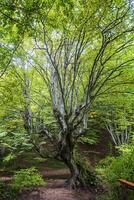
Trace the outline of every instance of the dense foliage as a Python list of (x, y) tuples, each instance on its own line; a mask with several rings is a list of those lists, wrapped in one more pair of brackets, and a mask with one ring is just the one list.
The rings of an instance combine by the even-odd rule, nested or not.
[[(104, 180), (110, 184), (111, 188), (111, 192), (108, 193), (111, 193), (111, 199), (116, 199), (120, 198), (121, 194), (121, 193), (118, 192), (121, 190), (120, 186), (119, 179), (122, 179), (127, 180), (131, 182), (134, 182), (134, 142), (132, 139), (132, 143), (128, 145), (128, 144), (123, 145), (119, 147), (118, 148), (119, 155), (116, 157), (107, 157), (103, 160), (100, 163), (97, 168), (97, 171), (102, 175)], [(129, 192), (128, 195), (129, 199), (133, 198), (131, 192), (129, 197)]]
[(42, 186), (46, 185), (46, 183), (41, 176), (36, 168), (32, 167), (33, 168), (23, 169), (16, 171), (15, 175), (14, 175), (12, 180), (10, 184), (5, 183), (4, 181), (0, 181), (0, 199), (3, 200), (17, 200), (19, 196), (21, 191), (27, 188), (34, 189), (38, 187), (38, 186)]
[(33, 167), (32, 168), (24, 169), (19, 170), (21, 171), (17, 171), (13, 178), (12, 182), (11, 184), (13, 188), (19, 191), (23, 190), (25, 188), (33, 187), (42, 186), (46, 184), (42, 177), (41, 176), (38, 172), (38, 170)]
[[(23, 154), (27, 154), (34, 151), (44, 158), (49, 158), (60, 160), (69, 168), (71, 175), (68, 183), (72, 188), (92, 186), (90, 177), (94, 176), (94, 172), (87, 168), (87, 160), (83, 160), (78, 162), (77, 155), (79, 155), (79, 143), (96, 144), (99, 140), (99, 134), (103, 129), (110, 134), (112, 143), (122, 151), (119, 157), (111, 158), (107, 162), (111, 164), (107, 166), (107, 170), (110, 175), (107, 179), (111, 180), (114, 184), (117, 179), (122, 176), (127, 179), (132, 179), (133, 161), (132, 151), (130, 149), (134, 131), (134, 102), (133, 98), (134, 70), (134, 59), (133, 55), (134, 47), (134, 12), (133, 1), (127, 0), (94, 0), (96, 1), (71, 0), (67, 1), (63, 0), (1, 0), (0, 5), (1, 34), (0, 51), (1, 58), (0, 69), (0, 150), (1, 159), (0, 162), (6, 166), (11, 161)], [(34, 177), (26, 183), (21, 180), (25, 177), (25, 173), (33, 173), (36, 171), (22, 171), (15, 176), (16, 185), (20, 180), (23, 187), (34, 183), (37, 177)], [(124, 164), (124, 172), (119, 171)], [(131, 157), (130, 166), (128, 166), (128, 161)], [(127, 148), (128, 152), (123, 152)]]
[(15, 188), (14, 190), (10, 185), (8, 185), (4, 182), (0, 181), (0, 196), (2, 200), (8, 200), (6, 199), (11, 200), (17, 200), (18, 192)]

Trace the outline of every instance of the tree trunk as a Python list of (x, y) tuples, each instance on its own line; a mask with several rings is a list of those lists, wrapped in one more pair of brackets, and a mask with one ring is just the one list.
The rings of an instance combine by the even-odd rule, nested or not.
[(1, 157), (4, 156), (5, 152), (6, 152), (6, 148), (4, 147), (0, 147), (0, 155)]
[(71, 176), (69, 180), (67, 181), (71, 188), (76, 189), (74, 188), (81, 187), (86, 187), (85, 177), (83, 176), (84, 174), (83, 175), (83, 170), (80, 165), (78, 165), (76, 161), (72, 158), (70, 161), (68, 161), (67, 165), (70, 171)]
[(60, 157), (65, 164), (66, 164), (70, 171), (70, 175), (71, 175), (69, 179), (66, 183), (72, 188), (74, 189), (78, 187), (96, 187), (96, 180), (97, 180), (95, 175), (88, 161), (84, 158), (83, 159), (83, 155), (77, 153), (74, 143), (71, 138), (71, 141), (70, 138), (72, 137), (66, 137), (66, 140), (62, 140), (62, 142), (60, 146)]

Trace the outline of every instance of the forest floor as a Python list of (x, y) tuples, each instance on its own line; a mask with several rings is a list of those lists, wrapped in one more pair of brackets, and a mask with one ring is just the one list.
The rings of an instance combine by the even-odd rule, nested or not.
[(24, 190), (21, 195), (20, 194), (19, 200), (94, 200), (96, 199), (94, 194), (88, 190), (73, 190), (67, 187), (65, 187), (65, 180), (67, 180), (62, 178), (64, 177), (68, 177), (69, 175), (68, 171), (67, 169), (63, 169), (57, 170), (51, 169), (46, 172), (44, 172), (45, 174), (46, 179), (44, 180), (47, 180), (47, 186), (43, 187), (40, 187), (36, 189), (30, 190)]
[[(63, 169), (55, 169), (51, 168), (40, 172), (41, 173), (45, 180), (46, 182), (47, 180), (47, 185), (43, 187), (34, 188), (30, 189), (26, 189), (22, 191), (18, 198), (18, 200), (95, 200), (96, 198), (94, 193), (89, 191), (90, 190), (82, 189), (73, 190), (66, 186), (65, 187), (65, 182), (66, 180), (69, 176), (69, 170), (65, 168)], [(1, 176), (1, 178), (0, 179), (6, 181), (7, 183), (11, 181), (12, 177), (13, 176)]]
[[(70, 188), (66, 187), (65, 186), (65, 181), (69, 176), (69, 171), (63, 163), (59, 163), (54, 160), (50, 160), (43, 162), (38, 161), (39, 157), (36, 161), (32, 152), (32, 154), (28, 156), (20, 157), (20, 160), (15, 161), (15, 167), (19, 169), (20, 168), (28, 168), (32, 166), (35, 166), (40, 172), (43, 176), (45, 181), (47, 181), (47, 186), (35, 188), (33, 189), (26, 189), (20, 194), (19, 199), (20, 200), (95, 200), (96, 196), (95, 192), (92, 192), (88, 190), (84, 190), (80, 189), (76, 190), (71, 190)], [(90, 161), (92, 165), (92, 166), (96, 166), (97, 163), (107, 155), (109, 154), (109, 151), (108, 142), (105, 142), (109, 139), (107, 135), (108, 134), (103, 133), (103, 134), (100, 141), (99, 140), (99, 144), (90, 146), (85, 144), (81, 144), (80, 147), (81, 151), (85, 153), (87, 157)], [(0, 175), (0, 179), (6, 181), (7, 183), (11, 181), (12, 177), (12, 176), (14, 172), (9, 173), (8, 167), (7, 170), (2, 172), (1, 170)]]

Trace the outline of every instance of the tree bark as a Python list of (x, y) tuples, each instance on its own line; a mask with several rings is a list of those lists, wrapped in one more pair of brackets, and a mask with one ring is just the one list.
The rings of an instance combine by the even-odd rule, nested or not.
[(84, 175), (83, 170), (81, 166), (82, 165), (77, 164), (77, 163), (73, 157), (70, 161), (68, 161), (67, 165), (70, 171), (71, 176), (69, 180), (67, 181), (70, 187), (74, 189), (78, 187), (85, 187), (87, 186)]
[(78, 154), (73, 140), (70, 136), (66, 136), (62, 141), (59, 147), (59, 155), (62, 160), (70, 170), (70, 177), (66, 182), (67, 185), (72, 188), (75, 189), (79, 187), (85, 187), (83, 188), (92, 187), (96, 187), (96, 177), (90, 165), (87, 160), (82, 157), (82, 155)]

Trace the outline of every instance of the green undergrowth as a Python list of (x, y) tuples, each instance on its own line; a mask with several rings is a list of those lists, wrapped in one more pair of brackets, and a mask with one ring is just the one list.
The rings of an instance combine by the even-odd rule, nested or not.
[[(119, 182), (119, 179), (124, 179), (131, 182), (134, 182), (134, 140), (131, 140), (133, 141), (129, 144), (125, 144), (119, 147), (118, 148), (118, 156), (116, 157), (107, 156), (103, 161), (102, 159), (96, 169), (99, 174), (100, 172), (100, 174), (105, 182), (105, 183), (109, 184), (109, 194), (108, 194), (102, 198), (102, 200), (105, 199), (113, 200), (117, 200), (122, 197), (123, 200), (123, 191)], [(128, 200), (133, 200), (134, 198), (134, 191), (128, 191), (127, 196), (128, 194)]]
[(20, 191), (25, 188), (34, 187), (42, 186), (46, 185), (46, 183), (42, 177), (39, 173), (37, 169), (33, 167), (26, 169), (22, 169), (16, 172), (14, 176), (13, 177), (11, 185), (12, 187), (13, 188), (19, 191)]
[(30, 153), (22, 155), (20, 157), (14, 158), (15, 159), (8, 162), (4, 160), (3, 159), (0, 163), (0, 170), (1, 174), (12, 175), (17, 170), (23, 169), (26, 168), (35, 167), (39, 170), (45, 170), (47, 168), (55, 169), (59, 169), (66, 168), (65, 164), (63, 162), (53, 159), (48, 159), (42, 158), (38, 155), (33, 153)]
[(30, 167), (32, 168), (23, 169), (16, 171), (10, 183), (5, 183), (4, 181), (0, 181), (0, 200), (17, 200), (19, 195), (24, 189), (29, 189), (27, 188), (34, 189), (35, 189), (40, 186), (46, 186), (47, 184), (47, 183), (42, 176), (35, 167)]
[(19, 193), (17, 189), (16, 191), (16, 189), (11, 187), (12, 186), (2, 181), (0, 181), (0, 200), (17, 200), (18, 194)]

